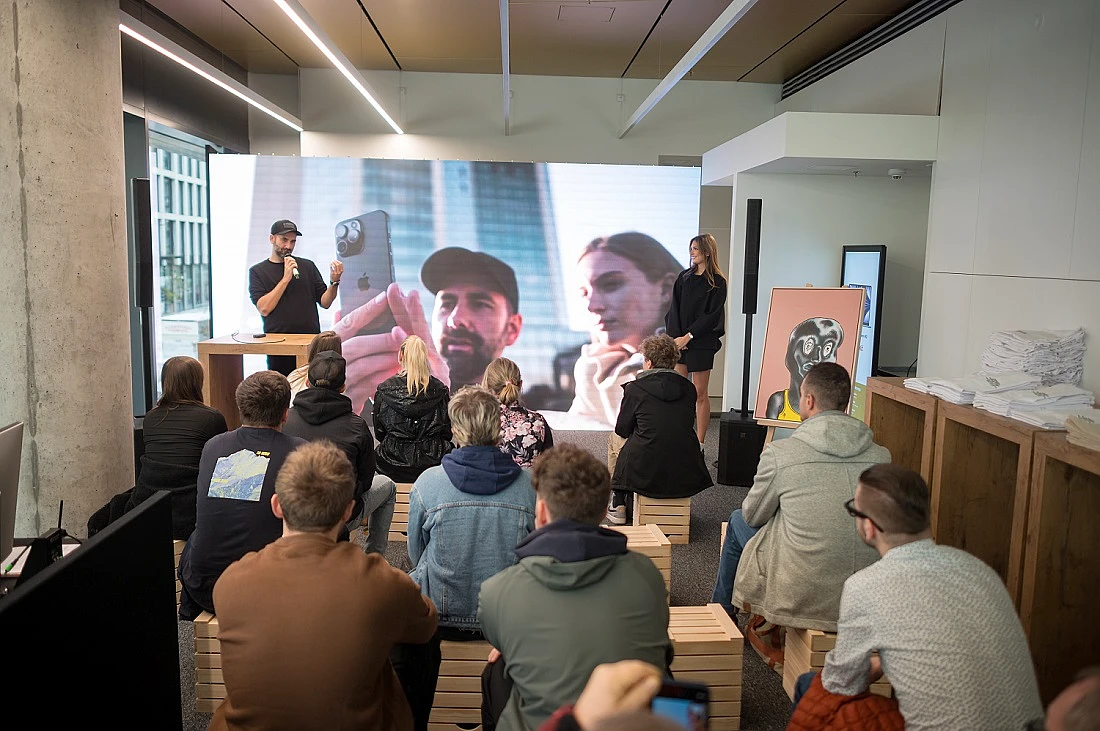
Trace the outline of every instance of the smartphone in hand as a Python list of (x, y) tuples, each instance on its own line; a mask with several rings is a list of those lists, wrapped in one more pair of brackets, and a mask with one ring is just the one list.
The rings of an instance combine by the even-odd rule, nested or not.
[[(340, 307), (343, 317), (383, 292), (394, 280), (393, 259), (390, 239), (388, 214), (380, 209), (338, 222), (335, 228), (335, 240), (338, 258), (344, 265), (340, 291)], [(388, 309), (384, 315), (367, 324), (358, 332), (362, 335), (388, 332), (397, 324)]]
[(655, 714), (669, 719), (688, 731), (707, 731), (709, 724), (709, 690), (706, 685), (696, 683), (672, 681), (665, 680), (658, 694), (651, 701), (651, 710)]

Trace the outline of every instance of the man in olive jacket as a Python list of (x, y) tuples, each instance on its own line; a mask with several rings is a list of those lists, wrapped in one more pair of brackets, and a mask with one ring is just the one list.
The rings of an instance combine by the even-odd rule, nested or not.
[(599, 526), (605, 512), (610, 489), (608, 469), (583, 449), (567, 443), (545, 451), (533, 464), (532, 480), (537, 494), (535, 531), (517, 546), (518, 563), (481, 584), (479, 618), (483, 635), (499, 653), (514, 687), (496, 727), (503, 731), (534, 731), (560, 707), (576, 700), (595, 666), (633, 658), (667, 669), (669, 646), (667, 630), (669, 615), (665, 588), (661, 575), (648, 558), (627, 549), (625, 535)]
[[(864, 423), (844, 413), (850, 399), (851, 385), (849, 373), (837, 363), (824, 362), (814, 365), (805, 376), (800, 397), (801, 424), (789, 438), (770, 443), (762, 453), (753, 486), (739, 509), (732, 513), (726, 533), (712, 600), (732, 611), (731, 602), (776, 625), (835, 632), (844, 580), (874, 562), (878, 557), (854, 532), (844, 502), (854, 497), (859, 475), (872, 464), (890, 462), (889, 450), (873, 443), (873, 433)], [(747, 638), (753, 642), (753, 627), (748, 627)]]

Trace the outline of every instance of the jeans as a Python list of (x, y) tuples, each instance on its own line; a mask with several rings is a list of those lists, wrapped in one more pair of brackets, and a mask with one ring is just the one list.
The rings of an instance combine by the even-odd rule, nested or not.
[(361, 525), (364, 520), (368, 521), (365, 553), (375, 552), (384, 555), (388, 545), (388, 535), (395, 507), (396, 487), (394, 481), (384, 475), (379, 474), (374, 477), (371, 485), (363, 496), (363, 508), (358, 516), (353, 516), (348, 526), (350, 532)]
[(795, 685), (792, 706), (792, 711), (798, 704), (805, 693), (809, 690), (817, 671), (810, 671), (799, 675)]
[(732, 604), (732, 599), (737, 568), (746, 543), (760, 530), (750, 526), (745, 522), (742, 509), (736, 509), (730, 516), (724, 540), (715, 584), (711, 601), (722, 605), (731, 616), (735, 610)]

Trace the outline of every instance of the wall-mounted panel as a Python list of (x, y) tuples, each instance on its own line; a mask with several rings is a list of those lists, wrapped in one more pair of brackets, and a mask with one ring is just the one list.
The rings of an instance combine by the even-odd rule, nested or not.
[(1088, 73), (1089, 85), (1087, 94), (1077, 198), (1075, 224), (1070, 271), (1073, 278), (1100, 280), (1100, 205), (1096, 205), (1100, 198), (1100, 3), (1096, 3), (1094, 12), (1090, 68)]

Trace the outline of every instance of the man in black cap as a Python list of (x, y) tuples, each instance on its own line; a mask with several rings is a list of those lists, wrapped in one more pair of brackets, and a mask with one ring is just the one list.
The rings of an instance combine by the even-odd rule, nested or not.
[(480, 384), (486, 367), (517, 339), (522, 327), (522, 316), (518, 312), (518, 288), (514, 271), (505, 263), (488, 254), (459, 247), (449, 247), (434, 252), (424, 263), (421, 270), (421, 279), (426, 288), (436, 295), (432, 316), (432, 339), (438, 351), (449, 367), (451, 393), (456, 393), (463, 385)]
[[(342, 263), (334, 260), (330, 265), (330, 285), (325, 284), (315, 264), (308, 259), (291, 257), (297, 237), (302, 235), (294, 222), (283, 219), (271, 225), (269, 240), (272, 246), (272, 252), (269, 258), (251, 267), (249, 271), (249, 292), (251, 300), (261, 314), (265, 333), (294, 333), (315, 334), (320, 331), (316, 302), (327, 310), (335, 299), (343, 269)], [(297, 366), (295, 356), (268, 356), (268, 368), (288, 376)]]

